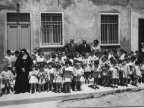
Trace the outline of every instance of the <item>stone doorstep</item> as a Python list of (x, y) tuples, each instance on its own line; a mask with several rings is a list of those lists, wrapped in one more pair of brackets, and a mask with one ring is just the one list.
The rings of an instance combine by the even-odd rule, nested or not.
[(66, 101), (73, 100), (84, 99), (88, 99), (97, 98), (111, 94), (126, 92), (133, 92), (137, 91), (144, 90), (144, 87), (130, 87), (132, 88), (117, 89), (118, 90), (114, 89), (106, 91), (98, 92), (86, 93), (74, 94), (70, 94), (61, 96), (47, 97), (38, 98), (24, 99), (17, 100), (3, 101), (0, 102), (0, 106), (5, 106), (16, 105), (27, 104), (38, 103), (42, 102), (55, 101)]

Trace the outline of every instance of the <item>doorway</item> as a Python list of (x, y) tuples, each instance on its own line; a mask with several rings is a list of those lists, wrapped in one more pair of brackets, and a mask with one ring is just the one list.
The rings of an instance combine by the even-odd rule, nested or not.
[(139, 38), (138, 43), (139, 47), (138, 47), (140, 51), (141, 49), (141, 43), (144, 42), (144, 19), (139, 19), (139, 23), (138, 21), (139, 25), (139, 33), (138, 31), (139, 35)]
[(31, 35), (30, 26), (30, 14), (28, 13), (7, 13), (7, 49), (14, 51), (16, 50), (20, 50), (24, 48), (30, 51), (31, 51), (31, 37), (30, 33)]

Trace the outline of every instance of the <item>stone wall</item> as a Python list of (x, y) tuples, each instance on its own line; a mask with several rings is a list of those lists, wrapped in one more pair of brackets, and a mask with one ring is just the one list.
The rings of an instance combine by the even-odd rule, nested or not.
[[(31, 14), (31, 22), (32, 42), (32, 49), (39, 46), (41, 42), (40, 40), (41, 36), (40, 30), (41, 24), (41, 13), (44, 12), (63, 12), (64, 14), (64, 44), (68, 43), (70, 38), (73, 37), (75, 38), (75, 42), (79, 44), (80, 43), (81, 43), (83, 38), (86, 38), (88, 43), (91, 45), (94, 39), (99, 39), (100, 41), (100, 15), (101, 11), (107, 11), (116, 10), (120, 15), (120, 38), (121, 48), (123, 48), (128, 51), (130, 51), (130, 9), (125, 6), (121, 5), (108, 5), (106, 4), (102, 5), (98, 5), (94, 3), (90, 0), (22, 0), (20, 2), (20, 12), (30, 12)], [(3, 40), (6, 35), (5, 33), (4, 26), (5, 26), (3, 20), (4, 16), (1, 12), (0, 15), (0, 25), (1, 23), (0, 30), (0, 41)], [(3, 52), (5, 48), (4, 47), (4, 41), (3, 41), (1, 42), (0, 43), (0, 51)], [(56, 50), (58, 48), (46, 48), (43, 50), (48, 51), (46, 50), (51, 51), (52, 49)], [(3, 57), (3, 53), (1, 53), (2, 55)]]
[(109, 5), (100, 5), (100, 6), (93, 4), (94, 3), (88, 0), (64, 0), (63, 2), (59, 2), (56, 0), (34, 0), (30, 1), (31, 0), (20, 3), (22, 4), (21, 11), (32, 11), (33, 22), (33, 36), (34, 38), (33, 43), (33, 47), (39, 46), (40, 44), (40, 25), (41, 19), (40, 21), (40, 16), (42, 12), (64, 12), (64, 42), (65, 44), (68, 43), (70, 38), (73, 37), (75, 38), (75, 42), (79, 44), (80, 43), (81, 43), (83, 38), (86, 38), (89, 44), (92, 44), (93, 40), (96, 39), (100, 39), (100, 11), (103, 11), (118, 10), (116, 11), (120, 13), (120, 37), (121, 47), (127, 50), (128, 52), (130, 49), (130, 11), (126, 7), (117, 5), (113, 6)]

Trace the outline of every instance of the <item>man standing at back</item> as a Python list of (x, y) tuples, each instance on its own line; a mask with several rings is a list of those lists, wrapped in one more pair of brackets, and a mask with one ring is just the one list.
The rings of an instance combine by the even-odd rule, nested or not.
[(90, 53), (91, 51), (90, 45), (87, 44), (87, 40), (85, 39), (83, 39), (83, 43), (79, 45), (79, 51), (81, 54)]
[(73, 58), (75, 57), (75, 53), (78, 51), (78, 47), (76, 43), (74, 43), (74, 38), (71, 38), (70, 41), (71, 42), (65, 45), (65, 50), (67, 54)]

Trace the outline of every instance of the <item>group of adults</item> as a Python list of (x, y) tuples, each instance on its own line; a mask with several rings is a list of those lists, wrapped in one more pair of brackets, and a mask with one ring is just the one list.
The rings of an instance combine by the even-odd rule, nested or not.
[(74, 42), (74, 38), (71, 38), (70, 41), (70, 43), (66, 44), (65, 47), (67, 53), (73, 58), (75, 56), (76, 52), (79, 52), (81, 54), (93, 52), (95, 53), (96, 52), (100, 52), (101, 50), (100, 46), (99, 45), (99, 41), (98, 40), (94, 40), (93, 44), (91, 47), (88, 43), (87, 45), (87, 40), (85, 39), (83, 39), (83, 41), (79, 46)]

